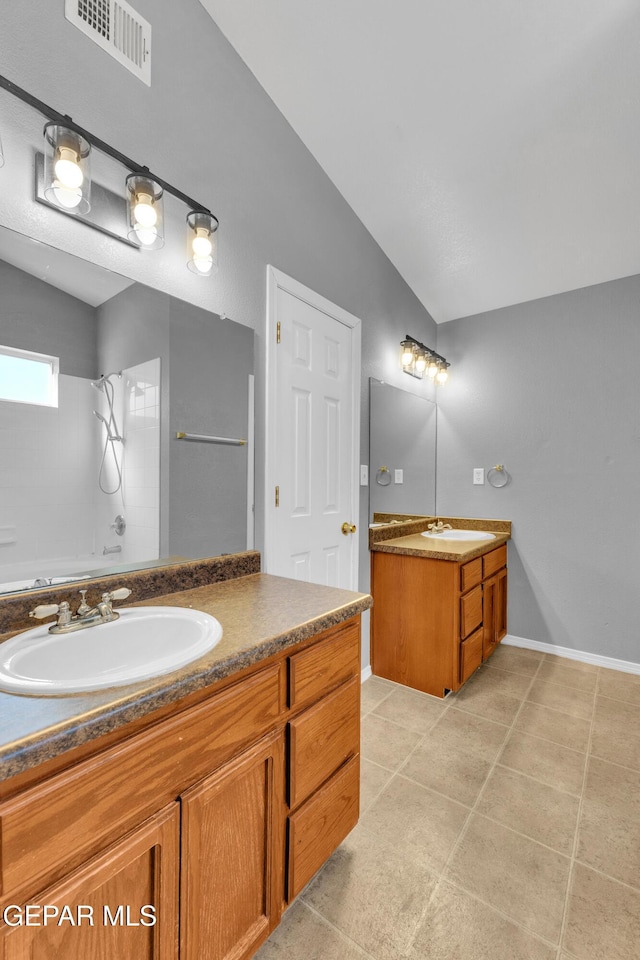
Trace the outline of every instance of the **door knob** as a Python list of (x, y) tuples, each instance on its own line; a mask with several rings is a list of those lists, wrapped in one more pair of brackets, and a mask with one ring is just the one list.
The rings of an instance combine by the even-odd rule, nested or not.
[(356, 533), (356, 524), (349, 524), (348, 522), (344, 522), (341, 527), (341, 530), (344, 535), (348, 535), (350, 533)]

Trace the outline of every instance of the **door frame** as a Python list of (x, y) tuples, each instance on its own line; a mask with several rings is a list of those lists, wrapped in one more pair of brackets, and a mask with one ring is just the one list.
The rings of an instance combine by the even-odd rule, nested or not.
[(275, 517), (274, 489), (277, 481), (275, 457), (276, 415), (276, 362), (277, 296), (278, 290), (283, 290), (352, 329), (351, 391), (352, 409), (351, 457), (350, 462), (352, 503), (354, 516), (350, 522), (358, 522), (358, 530), (354, 537), (350, 576), (350, 589), (358, 590), (359, 549), (360, 545), (359, 515), (360, 407), (361, 349), (361, 320), (304, 285), (268, 264), (266, 269), (267, 281), (266, 352), (265, 387), (265, 457), (264, 550), (263, 562), (264, 572), (269, 573), (275, 533)]

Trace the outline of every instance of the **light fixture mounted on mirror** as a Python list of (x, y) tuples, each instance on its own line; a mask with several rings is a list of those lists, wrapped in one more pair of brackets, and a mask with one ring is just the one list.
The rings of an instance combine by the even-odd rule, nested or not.
[[(48, 120), (44, 129), (44, 149), (42, 154), (36, 154), (36, 200), (69, 215), (98, 230), (142, 250), (159, 250), (165, 243), (163, 195), (168, 192), (189, 208), (187, 218), (189, 245), (187, 266), (197, 276), (209, 276), (216, 272), (218, 219), (205, 207), (108, 144), (74, 123), (70, 117), (60, 113), (0, 75), (0, 86), (44, 115)], [(93, 150), (109, 156), (128, 170), (122, 196), (96, 183), (91, 183), (90, 160)]]
[(416, 378), (421, 379), (426, 376), (437, 384), (442, 384), (447, 381), (449, 364), (444, 357), (411, 336), (407, 335), (401, 343), (401, 365), (404, 372)]

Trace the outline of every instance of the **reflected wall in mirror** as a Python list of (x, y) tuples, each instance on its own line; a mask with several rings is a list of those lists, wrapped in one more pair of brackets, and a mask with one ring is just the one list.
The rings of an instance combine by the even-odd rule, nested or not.
[[(424, 515), (436, 514), (436, 433), (437, 407), (435, 402), (370, 377), (370, 461), (369, 465), (370, 519), (376, 513), (394, 513)], [(402, 483), (396, 483), (396, 470), (402, 470)]]
[[(248, 478), (249, 447), (177, 441), (176, 432), (247, 439), (252, 412), (249, 400), (253, 369), (253, 330), (0, 227), (0, 354), (21, 351), (57, 358), (59, 365), (57, 400), (55, 406), (2, 398), (3, 386), (0, 379), (0, 593), (43, 586), (52, 580), (58, 582), (171, 560), (192, 559), (245, 550), (252, 542), (252, 478)], [(0, 368), (6, 395), (10, 396), (8, 364)], [(26, 374), (21, 369), (17, 376), (24, 387)]]

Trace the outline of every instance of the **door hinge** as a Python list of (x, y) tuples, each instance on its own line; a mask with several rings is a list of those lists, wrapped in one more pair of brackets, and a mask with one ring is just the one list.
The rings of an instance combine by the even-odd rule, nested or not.
[(275, 508), (279, 507), (280, 503), (280, 493), (279, 486), (275, 486)]
[(276, 329), (276, 341), (278, 345), (281, 341), (281, 322), (277, 320)]

